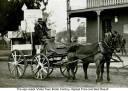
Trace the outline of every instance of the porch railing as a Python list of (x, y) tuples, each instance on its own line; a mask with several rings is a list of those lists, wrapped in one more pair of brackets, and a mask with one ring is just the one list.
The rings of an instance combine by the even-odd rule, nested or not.
[(128, 3), (128, 0), (86, 0), (88, 1), (85, 0), (87, 3), (86, 9), (87, 8), (99, 7), (106, 6), (115, 5), (124, 4)]

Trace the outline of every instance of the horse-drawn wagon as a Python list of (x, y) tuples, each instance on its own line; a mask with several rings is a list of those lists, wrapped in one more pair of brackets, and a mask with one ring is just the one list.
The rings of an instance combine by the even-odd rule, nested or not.
[[(46, 40), (48, 39), (44, 39), (44, 40), (43, 44), (39, 45), (35, 44), (34, 43), (33, 35), (35, 31), (34, 30), (34, 22), (33, 20), (31, 25), (30, 23), (32, 19), (28, 19), (30, 20), (28, 21), (25, 20), (21, 22), (21, 28), (22, 26), (24, 27), (20, 30), (15, 32), (9, 32), (9, 38), (11, 38), (11, 53), (9, 57), (8, 68), (10, 72), (11, 75), (17, 78), (21, 78), (24, 74), (27, 67), (29, 65), (31, 66), (31, 70), (35, 78), (40, 79), (44, 79), (49, 75), (50, 75), (55, 67), (59, 67), (61, 72), (64, 76), (66, 76), (65, 71), (67, 71), (65, 65), (61, 65), (65, 63), (64, 59), (65, 61), (67, 54), (65, 50), (65, 47), (61, 48), (55, 48), (57, 49), (57, 53), (50, 52), (52, 53), (47, 52), (47, 45)], [(61, 50), (63, 50), (63, 52), (58, 52)], [(42, 14), (42, 12), (39, 11), (40, 14)], [(41, 16), (37, 17), (39, 18), (43, 17)], [(27, 14), (30, 14), (28, 12), (27, 10)], [(34, 12), (32, 11), (31, 11), (32, 13)], [(29, 15), (27, 16), (30, 17)], [(30, 28), (31, 27), (33, 28)]]
[[(27, 38), (27, 39), (22, 36), (18, 37), (11, 38), (11, 53), (9, 57), (8, 67), (11, 74), (13, 76), (17, 78), (21, 78), (24, 74), (27, 67), (29, 65), (31, 66), (31, 70), (35, 78), (40, 79), (44, 79), (49, 75), (50, 75), (55, 67), (59, 67), (62, 74), (65, 76), (65, 70), (66, 72), (64, 65), (61, 64), (65, 62), (63, 61), (66, 60), (67, 52), (66, 54), (65, 48), (57, 48), (58, 51), (63, 50), (63, 52), (59, 53), (48, 53), (47, 50), (47, 43), (43, 42), (45, 43), (41, 45), (33, 45), (32, 32), (28, 32), (30, 33), (26, 33), (30, 35), (30, 38)], [(36, 53), (33, 52), (33, 46), (35, 46)], [(22, 34), (22, 31), (21, 31), (16, 34)]]

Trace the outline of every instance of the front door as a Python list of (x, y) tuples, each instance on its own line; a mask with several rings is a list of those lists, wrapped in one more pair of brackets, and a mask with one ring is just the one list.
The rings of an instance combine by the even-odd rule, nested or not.
[(110, 32), (112, 32), (111, 28), (112, 29), (111, 23), (111, 19), (104, 19), (102, 22), (102, 39), (106, 38), (105, 37), (105, 33)]

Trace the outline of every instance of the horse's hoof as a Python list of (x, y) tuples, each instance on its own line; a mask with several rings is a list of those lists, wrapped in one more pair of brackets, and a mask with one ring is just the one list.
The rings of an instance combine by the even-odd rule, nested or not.
[(76, 82), (76, 80), (70, 80), (70, 82)]
[(85, 79), (84, 81), (89, 81), (89, 79)]
[(107, 82), (110, 82), (110, 79), (107, 79)]
[(96, 83), (98, 83), (100, 81), (96, 79)]
[(89, 79), (87, 78), (89, 77), (85, 77), (85, 80)]
[(96, 83), (100, 83), (102, 81), (100, 80), (96, 80)]
[(69, 82), (68, 78), (66, 81), (65, 79), (65, 82)]
[(100, 81), (103, 81), (103, 79), (100, 79)]
[(76, 80), (76, 78), (74, 78), (71, 80)]
[(100, 85), (101, 85), (101, 82), (98, 82), (95, 84)]

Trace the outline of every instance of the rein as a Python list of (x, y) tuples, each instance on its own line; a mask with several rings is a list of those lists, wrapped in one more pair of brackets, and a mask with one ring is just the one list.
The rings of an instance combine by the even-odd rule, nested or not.
[(104, 42), (107, 47), (110, 48), (105, 40), (104, 38)]
[[(93, 53), (81, 59), (85, 59), (94, 55), (100, 53), (100, 51), (99, 51), (95, 53)], [(77, 58), (77, 53), (76, 56)], [(79, 57), (79, 59), (80, 59), (80, 58)]]
[[(80, 59), (86, 59), (99, 53), (103, 53), (101, 52), (101, 48), (100, 51), (95, 52), (86, 56), (82, 58), (79, 58), (79, 57), (77, 56), (82, 54), (75, 54), (76, 57), (78, 57), (78, 58), (78, 59), (82, 60)], [(98, 42), (93, 43), (96, 44)], [(77, 61), (72, 61), (75, 62)], [(99, 45), (99, 44), (98, 43), (98, 45)], [(84, 55), (83, 54), (83, 56), (84, 56)]]
[[(78, 61), (78, 59), (71, 62), (67, 62), (63, 64), (69, 64), (77, 62), (80, 60), (81, 60), (80, 57)], [(85, 59), (94, 55), (98, 53), (100, 53), (100, 51), (97, 52), (89, 55), (84, 58), (81, 58), (84, 59)], [(87, 63), (82, 61), (81, 61), (78, 63)], [(77, 53), (76, 56), (77, 58)]]

